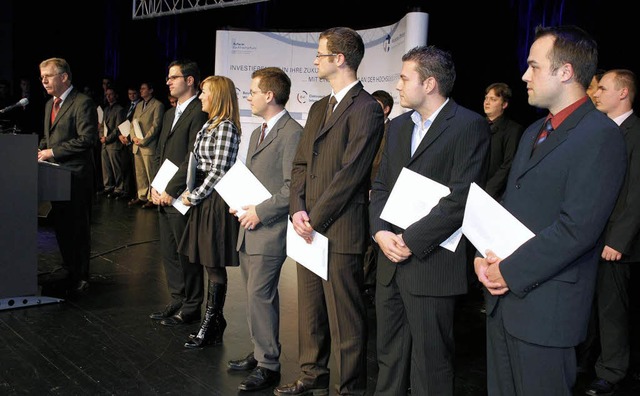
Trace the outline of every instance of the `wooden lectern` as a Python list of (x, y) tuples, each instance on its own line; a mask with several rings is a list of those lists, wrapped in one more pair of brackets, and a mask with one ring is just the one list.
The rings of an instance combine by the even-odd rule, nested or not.
[(0, 217), (3, 223), (0, 233), (0, 310), (10, 309), (65, 301), (58, 298), (37, 296), (38, 243), (37, 214), (39, 201), (64, 200), (70, 199), (71, 174), (69, 169), (50, 164), (38, 163), (37, 158), (38, 136), (34, 134), (15, 135), (11, 134), (0, 134)]

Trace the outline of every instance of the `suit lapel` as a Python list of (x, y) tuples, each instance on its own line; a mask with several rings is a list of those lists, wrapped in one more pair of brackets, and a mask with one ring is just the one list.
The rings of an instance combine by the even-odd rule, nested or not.
[(573, 131), (578, 123), (588, 111), (594, 109), (592, 102), (588, 101), (579, 107), (563, 121), (559, 127), (550, 134), (545, 141), (541, 144), (533, 152), (533, 145), (544, 122), (544, 118), (540, 119), (536, 124), (534, 128), (528, 136), (526, 140), (522, 140), (528, 150), (524, 153), (525, 159), (528, 153), (530, 155), (520, 173), (521, 174), (525, 173), (535, 166), (564, 142)]
[[(316, 136), (316, 140), (328, 132), (328, 131), (348, 108), (350, 107), (353, 102), (355, 97), (359, 94), (363, 87), (361, 82), (359, 82), (351, 88), (344, 97), (337, 105), (333, 112), (331, 117), (328, 121), (318, 132)], [(326, 110), (329, 101), (330, 95), (321, 100), (322, 103), (321, 108)], [(322, 117), (324, 117), (324, 113), (323, 111)], [(322, 123), (322, 120), (318, 121)]]
[[(60, 119), (62, 119), (70, 107), (71, 107), (76, 96), (76, 91), (74, 87), (70, 92), (66, 99), (63, 101), (54, 121), (50, 126), (49, 129), (53, 129)], [(49, 113), (48, 111), (49, 117), (46, 119), (50, 120), (51, 111), (53, 104), (52, 106), (53, 100), (48, 107)]]
[[(433, 144), (446, 129), (448, 125), (448, 121), (453, 115), (457, 106), (451, 98), (450, 100), (436, 117), (432, 124), (429, 128), (410, 160), (409, 163), (413, 162), (417, 158), (432, 144)], [(411, 136), (413, 132), (413, 122), (411, 122), (411, 132), (409, 136), (409, 142), (408, 146), (410, 151), (411, 143)]]

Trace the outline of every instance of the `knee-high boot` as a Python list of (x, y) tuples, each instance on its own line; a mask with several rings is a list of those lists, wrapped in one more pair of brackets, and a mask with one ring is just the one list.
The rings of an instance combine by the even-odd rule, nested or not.
[(208, 345), (214, 345), (222, 343), (222, 334), (226, 325), (222, 312), (226, 295), (226, 284), (220, 284), (209, 281), (208, 288), (208, 296), (206, 310), (198, 332), (190, 334), (190, 339), (183, 345), (188, 348), (202, 348)]

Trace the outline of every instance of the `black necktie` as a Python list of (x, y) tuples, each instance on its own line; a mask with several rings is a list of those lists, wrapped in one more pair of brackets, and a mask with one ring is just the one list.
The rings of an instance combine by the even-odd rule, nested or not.
[(329, 101), (324, 121), (323, 126), (326, 125), (332, 114), (336, 103), (337, 103), (336, 97), (332, 95)]

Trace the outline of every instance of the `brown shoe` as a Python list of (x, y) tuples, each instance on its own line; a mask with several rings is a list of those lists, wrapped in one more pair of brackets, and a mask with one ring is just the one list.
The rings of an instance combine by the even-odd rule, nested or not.
[(142, 208), (156, 208), (157, 206), (152, 201), (148, 201), (142, 205)]
[(141, 202), (143, 201), (138, 198), (134, 198), (128, 202), (128, 206), (133, 206), (143, 203)]

